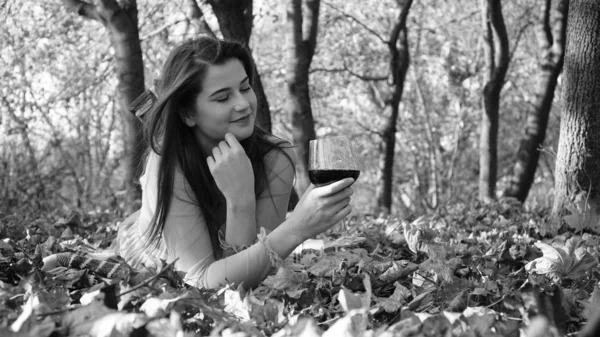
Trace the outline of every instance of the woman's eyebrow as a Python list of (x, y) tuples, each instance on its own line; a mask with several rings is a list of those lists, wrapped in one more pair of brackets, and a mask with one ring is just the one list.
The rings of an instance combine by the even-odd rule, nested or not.
[(210, 95), (209, 98), (210, 98), (219, 94), (223, 92), (226, 92), (230, 90), (230, 88), (224, 88), (217, 90)]
[[(230, 88), (221, 88), (223, 89), (219, 89), (212, 93), (209, 97), (210, 98), (214, 96), (220, 94), (218, 93), (226, 92), (230, 90)], [(240, 84), (244, 84), (245, 82), (249, 81), (249, 77), (247, 75), (241, 82), (240, 80)]]

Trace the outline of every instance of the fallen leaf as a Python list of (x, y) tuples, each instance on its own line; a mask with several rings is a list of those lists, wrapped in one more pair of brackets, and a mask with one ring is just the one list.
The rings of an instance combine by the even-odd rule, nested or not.
[(354, 309), (349, 312), (344, 316), (336, 321), (328, 330), (323, 333), (322, 337), (338, 337), (342, 336), (347, 337), (363, 337), (367, 327), (367, 315), (365, 309)]
[(392, 295), (387, 298), (383, 297), (375, 297), (376, 306), (382, 309), (388, 313), (395, 313), (406, 303), (406, 299), (411, 295), (411, 292), (406, 288), (396, 281), (395, 285), (395, 289)]
[(564, 277), (576, 280), (585, 276), (587, 272), (598, 265), (597, 259), (587, 252), (586, 248), (579, 246), (581, 242), (580, 238), (576, 237), (567, 240), (564, 246), (554, 242), (554, 246), (539, 241), (534, 244), (541, 249), (543, 256), (528, 263), (525, 267), (528, 272), (540, 274), (547, 274), (551, 277), (560, 279)]

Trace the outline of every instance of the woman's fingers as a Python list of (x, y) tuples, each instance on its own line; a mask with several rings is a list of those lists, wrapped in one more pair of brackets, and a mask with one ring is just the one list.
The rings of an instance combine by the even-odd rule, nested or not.
[(233, 149), (243, 150), (243, 148), (242, 146), (234, 135), (230, 133), (227, 133), (225, 136), (225, 141), (230, 148)]
[(212, 172), (213, 171), (216, 164), (215, 160), (212, 156), (208, 156), (206, 160), (210, 171)]
[(337, 193), (345, 188), (346, 188), (350, 186), (354, 183), (354, 179), (352, 178), (346, 178), (339, 181), (334, 182), (330, 184), (320, 187), (318, 187), (319, 191), (320, 196), (329, 196)]
[(348, 187), (344, 189), (335, 194), (329, 196), (328, 199), (329, 199), (331, 203), (336, 203), (340, 201), (350, 197), (353, 193), (353, 189), (350, 187)]
[(352, 208), (349, 202), (344, 205), (344, 204), (345, 203), (341, 202), (339, 203), (344, 206), (339, 209), (339, 210), (333, 217), (332, 215), (331, 221), (332, 225), (337, 223), (344, 219), (347, 216), (352, 212)]
[(216, 160), (221, 157), (222, 153), (221, 148), (220, 150), (219, 146), (217, 146), (212, 149), (213, 158)]

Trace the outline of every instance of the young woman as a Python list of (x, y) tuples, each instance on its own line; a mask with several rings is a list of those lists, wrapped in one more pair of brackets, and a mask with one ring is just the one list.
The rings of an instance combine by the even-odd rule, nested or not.
[(180, 44), (168, 55), (157, 89), (157, 100), (144, 118), (149, 149), (141, 182), (143, 194), (140, 212), (124, 222), (119, 229), (120, 254), (134, 267), (152, 267), (159, 258), (170, 262), (176, 260), (175, 268), (185, 273), (185, 281), (195, 287), (214, 288), (231, 282), (249, 287), (256, 286), (303, 241), (330, 228), (350, 213), (351, 178), (320, 187), (310, 186), (288, 218), (286, 212), (293, 183), (295, 156), (290, 144), (267, 133), (254, 125), (257, 111), (257, 100), (252, 88), (253, 60), (242, 45), (235, 42), (201, 38)]

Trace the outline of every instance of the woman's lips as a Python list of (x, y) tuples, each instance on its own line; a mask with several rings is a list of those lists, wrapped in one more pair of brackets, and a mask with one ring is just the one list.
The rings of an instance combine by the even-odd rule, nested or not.
[(252, 114), (249, 114), (241, 118), (235, 120), (230, 123), (242, 122), (248, 120), (251, 115)]

